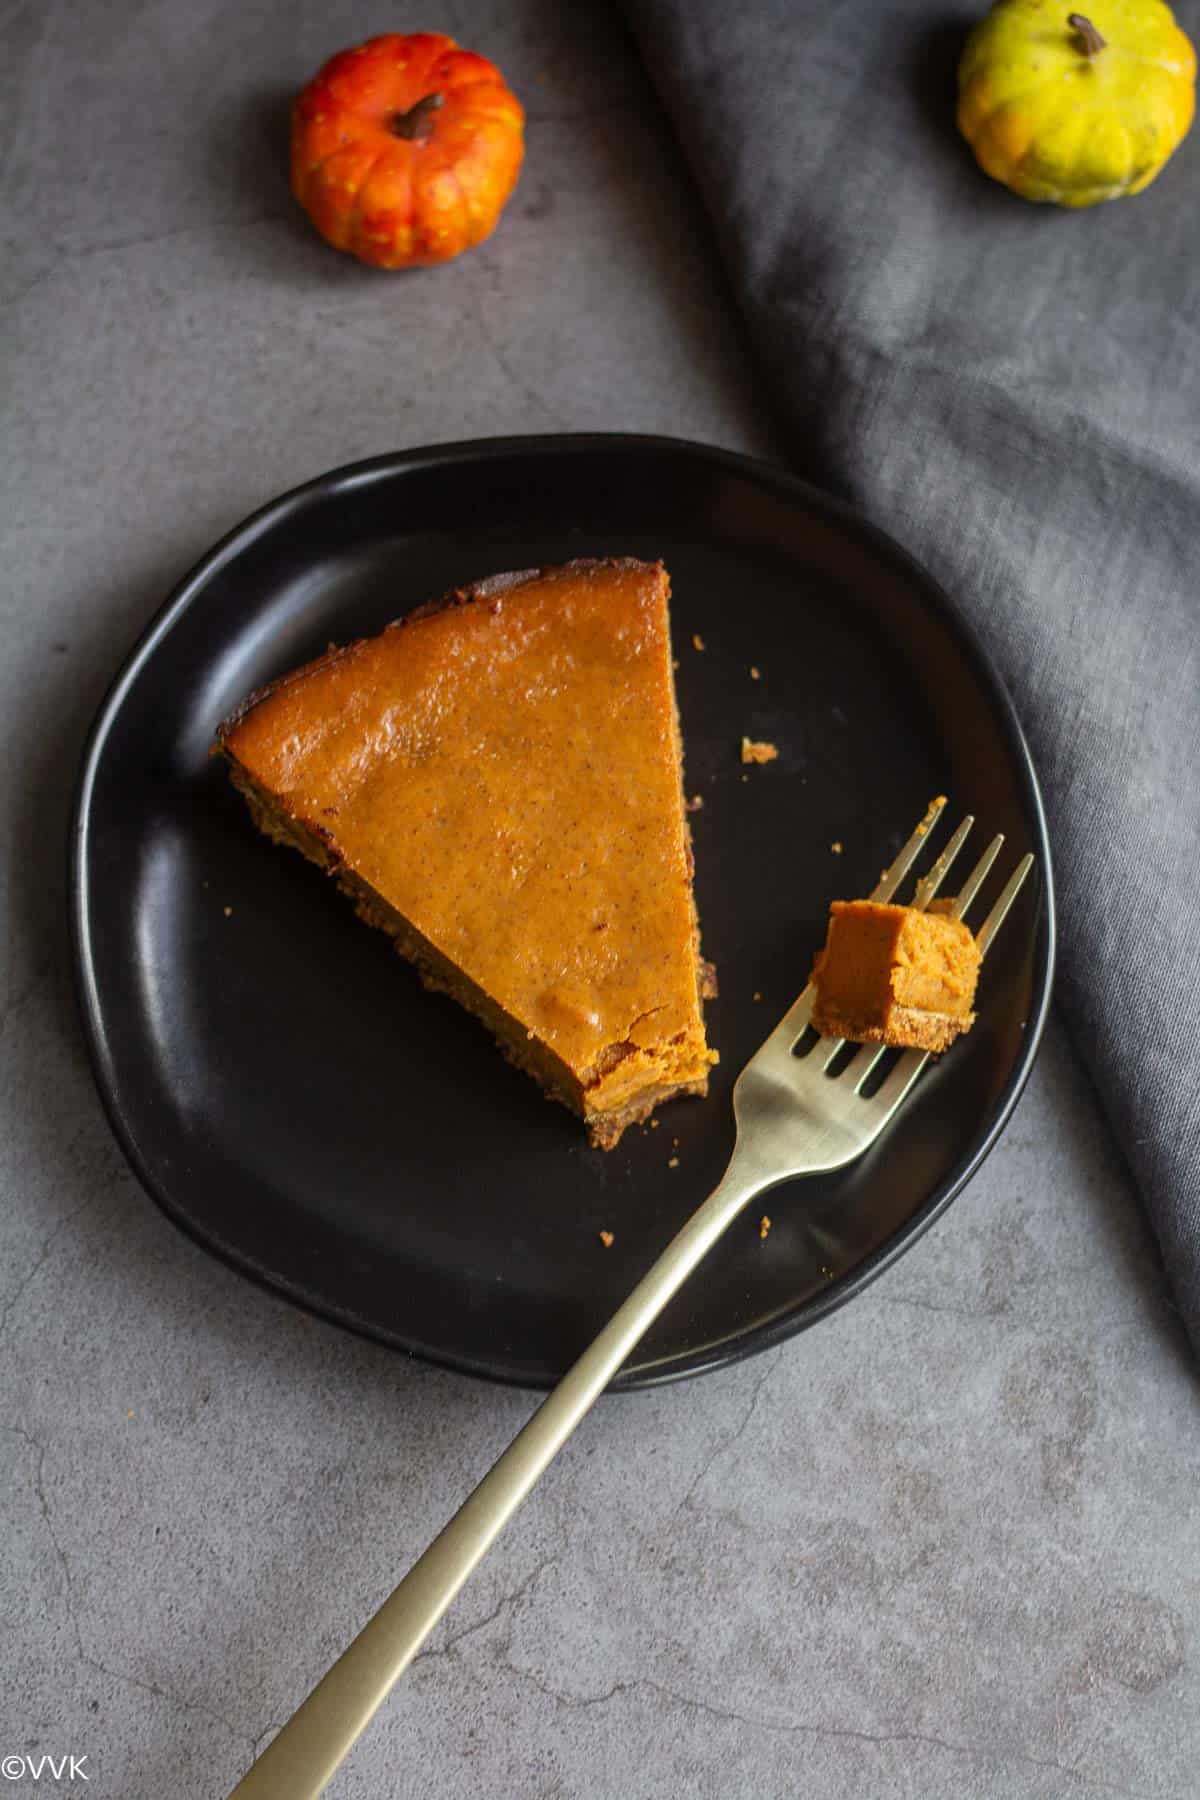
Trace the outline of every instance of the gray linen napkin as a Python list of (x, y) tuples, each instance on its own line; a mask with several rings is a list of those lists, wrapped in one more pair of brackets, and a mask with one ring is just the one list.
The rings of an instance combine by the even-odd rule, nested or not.
[(640, 0), (627, 0), (627, 12), (709, 208), (753, 339), (804, 474), (851, 497), (923, 560), (965, 607), (997, 659), (1029, 735), (1044, 786), (1055, 853), (1061, 928), (1059, 1002), (1146, 1198), (1181, 1311), (1200, 1347), (1200, 244), (1196, 229), (1200, 127), (1146, 194), (1078, 214), (1026, 204), (985, 179), (953, 127), (955, 62), (978, 5), (932, 12), (924, 0)]

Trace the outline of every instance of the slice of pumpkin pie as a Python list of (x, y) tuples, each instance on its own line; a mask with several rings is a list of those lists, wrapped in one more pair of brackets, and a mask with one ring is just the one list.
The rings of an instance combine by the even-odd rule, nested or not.
[(400, 620), (375, 637), (335, 650), (256, 693), (220, 728), (216, 744), (261, 829), (333, 873), (364, 919), (387, 930), (429, 987), (446, 991), (486, 1023), (508, 1057), (586, 1121), (593, 1144), (607, 1148), (665, 1099), (704, 1092), (715, 1054), (707, 1047), (701, 1001), (715, 989), (700, 956), (669, 631), (669, 581), (664, 567), (624, 559), (587, 561), (483, 580)]

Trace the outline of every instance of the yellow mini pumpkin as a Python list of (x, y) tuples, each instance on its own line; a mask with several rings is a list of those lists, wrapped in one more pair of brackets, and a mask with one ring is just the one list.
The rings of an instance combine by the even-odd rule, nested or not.
[(1089, 14), (1070, 13), (1062, 0), (1000, 0), (971, 32), (959, 67), (958, 125), (984, 171), (1026, 199), (1081, 208), (1141, 190), (1154, 179), (1188, 131), (1194, 112), (1196, 53), (1163, 0), (1089, 0)]

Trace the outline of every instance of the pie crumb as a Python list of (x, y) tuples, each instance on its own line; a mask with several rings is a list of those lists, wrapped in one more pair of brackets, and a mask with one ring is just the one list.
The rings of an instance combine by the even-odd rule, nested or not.
[(836, 840), (831, 843), (830, 847), (832, 854), (841, 855), (843, 851), (843, 845), (840, 840)]
[(752, 680), (757, 681), (761, 679), (760, 671), (757, 666), (751, 665), (749, 669), (749, 675)]
[(694, 648), (699, 652), (704, 652), (706, 648), (705, 642), (699, 633), (693, 634), (692, 641)]
[(702, 795), (697, 793), (685, 802), (685, 813), (692, 814), (702, 809), (704, 805), (704, 800)]
[(768, 1215), (763, 1215), (760, 1221), (760, 1239), (765, 1241), (769, 1234), (772, 1221)]
[(658, 1129), (660, 1122), (659, 1118), (651, 1118), (650, 1125), (650, 1129)]
[(614, 1242), (614, 1234), (608, 1230), (601, 1230), (598, 1235), (602, 1244), (606, 1249), (611, 1247)]
[(756, 741), (743, 736), (741, 746), (741, 759), (744, 764), (764, 764), (776, 760), (779, 754), (777, 746), (769, 741)]
[(755, 991), (752, 997), (754, 1002), (760, 1002), (762, 999), (762, 995), (760, 991)]
[(676, 1168), (680, 1166), (680, 1160), (677, 1155), (670, 1158), (667, 1165), (670, 1168)]
[(947, 799), (946, 795), (937, 795), (928, 804), (926, 816), (917, 829), (919, 835), (925, 835), (929, 829), (935, 811), (946, 804)]
[(233, 908), (230, 904), (223, 907), (223, 913), (226, 918), (233, 916)]

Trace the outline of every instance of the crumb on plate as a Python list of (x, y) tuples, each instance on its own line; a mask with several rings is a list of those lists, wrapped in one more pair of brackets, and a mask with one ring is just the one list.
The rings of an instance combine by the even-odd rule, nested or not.
[(741, 759), (744, 764), (764, 764), (776, 760), (779, 754), (777, 746), (769, 741), (755, 741), (743, 735), (741, 746)]
[(676, 1168), (680, 1166), (680, 1160), (677, 1155), (673, 1155), (668, 1161), (667, 1167), (672, 1168)]
[(761, 1240), (765, 1241), (769, 1234), (772, 1222), (769, 1216), (764, 1214), (760, 1221), (760, 1227), (759, 1234)]
[(752, 680), (757, 681), (761, 679), (759, 667), (751, 665), (749, 669), (749, 675)]
[(705, 642), (700, 634), (693, 634), (692, 641), (694, 648), (699, 652), (704, 652), (706, 648)]
[(839, 840), (834, 840), (830, 846), (831, 852), (836, 855), (841, 855), (843, 851), (843, 843)]
[(685, 802), (685, 813), (692, 814), (702, 809), (704, 805), (704, 800), (702, 795), (697, 793)]
[(600, 1230), (598, 1234), (602, 1244), (606, 1249), (611, 1247), (614, 1242), (614, 1234), (609, 1230)]

